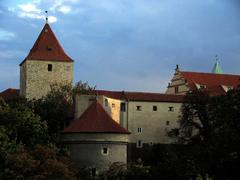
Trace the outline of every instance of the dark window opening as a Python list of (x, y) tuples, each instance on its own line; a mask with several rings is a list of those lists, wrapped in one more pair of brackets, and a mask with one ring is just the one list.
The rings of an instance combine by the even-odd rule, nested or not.
[(139, 111), (143, 110), (142, 109), (142, 106), (136, 106), (136, 110)]
[(137, 148), (142, 148), (143, 147), (143, 143), (142, 140), (138, 140), (137, 143)]
[(174, 107), (170, 106), (172, 107), (167, 107), (169, 108), (168, 111), (174, 111)]
[(138, 128), (137, 130), (139, 134), (140, 133), (142, 132), (142, 128)]
[(121, 103), (120, 107), (121, 111), (121, 112), (125, 112), (126, 110), (126, 104), (125, 103)]
[(105, 104), (106, 108), (108, 105), (108, 101), (109, 100), (105, 99)]
[(169, 125), (170, 123), (170, 121), (166, 121), (166, 125)]
[(157, 111), (157, 106), (153, 106), (153, 111)]
[(52, 64), (48, 64), (48, 71), (52, 71)]
[(177, 85), (175, 88), (175, 93), (178, 93), (179, 91), (179, 87)]
[(108, 148), (104, 147), (106, 148), (103, 148), (103, 154), (107, 154), (108, 152)]

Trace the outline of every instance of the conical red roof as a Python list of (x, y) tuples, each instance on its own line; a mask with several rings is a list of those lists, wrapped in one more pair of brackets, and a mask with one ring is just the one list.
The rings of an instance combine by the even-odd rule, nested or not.
[(46, 23), (38, 37), (32, 48), (29, 53), (25, 59), (20, 65), (26, 60), (39, 60), (54, 61), (69, 62), (73, 62), (73, 60), (65, 53), (63, 49), (52, 30), (49, 24)]
[(79, 119), (73, 121), (69, 126), (65, 128), (63, 132), (66, 133), (121, 133), (128, 134), (131, 132), (128, 132), (125, 128), (121, 127), (118, 123), (113, 120), (100, 104), (96, 101), (89, 106), (89, 107), (82, 115)]

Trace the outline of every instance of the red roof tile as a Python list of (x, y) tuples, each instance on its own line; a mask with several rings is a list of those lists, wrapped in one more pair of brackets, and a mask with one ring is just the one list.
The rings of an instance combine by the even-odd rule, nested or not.
[(187, 82), (191, 90), (197, 90), (196, 83), (200, 85), (204, 85), (206, 86), (205, 91), (209, 92), (210, 95), (218, 95), (223, 94), (225, 93), (221, 86), (223, 85), (225, 86), (229, 86), (235, 88), (240, 84), (240, 75), (222, 74), (206, 73), (196, 72), (192, 72), (180, 71), (180, 73), (182, 76)]
[(27, 60), (39, 60), (54, 61), (69, 62), (73, 62), (73, 61), (64, 51), (56, 37), (52, 30), (50, 26), (46, 23), (38, 37), (32, 48), (29, 53), (25, 59), (20, 65), (24, 63)]
[(125, 128), (121, 127), (118, 123), (114, 121), (104, 109), (97, 101), (94, 101), (89, 107), (82, 115), (79, 119), (73, 121), (69, 126), (65, 128), (63, 132), (66, 133), (122, 133), (129, 134), (129, 133)]
[(182, 102), (184, 96), (180, 95), (170, 95), (158, 93), (139, 92), (134, 92), (116, 91), (115, 91), (97, 90), (96, 90), (92, 93), (94, 93), (97, 95), (102, 95), (106, 96), (110, 98), (119, 99), (124, 99), (134, 101), (141, 101), (158, 102)]
[(0, 97), (1, 97), (5, 100), (9, 100), (18, 98), (19, 96), (19, 91), (20, 93), (19, 89), (15, 89), (9, 88), (5, 90), (0, 93)]

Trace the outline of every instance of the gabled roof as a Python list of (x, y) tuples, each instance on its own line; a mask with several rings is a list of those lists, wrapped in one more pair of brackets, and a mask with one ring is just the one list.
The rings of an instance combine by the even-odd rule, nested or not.
[(0, 97), (1, 97), (5, 100), (9, 100), (18, 98), (19, 96), (19, 91), (20, 93), (19, 89), (15, 89), (9, 88), (5, 90), (0, 93)]
[(21, 65), (27, 60), (39, 60), (52, 61), (69, 62), (73, 62), (73, 60), (65, 53), (63, 49), (52, 30), (49, 24), (47, 23), (46, 23), (43, 28), (37, 39), (29, 53), (22, 63), (19, 65)]
[(117, 91), (112, 91), (100, 90), (96, 90), (92, 92), (96, 94), (97, 95), (103, 95), (110, 98), (119, 99), (123, 99), (133, 101), (139, 101), (158, 102), (183, 102), (183, 97), (185, 96), (179, 95), (171, 95), (158, 93), (140, 92), (135, 92)]
[(97, 101), (94, 101), (89, 107), (82, 115), (79, 119), (72, 121), (72, 122), (69, 126), (65, 128), (63, 132), (66, 133), (120, 133), (127, 134), (131, 133), (126, 130), (126, 129), (122, 127), (110, 117), (110, 116), (104, 109)]
[(205, 86), (205, 91), (207, 91), (211, 94), (210, 95), (224, 94), (224, 91), (221, 86), (226, 86), (230, 87), (235, 88), (240, 84), (240, 75), (222, 74), (208, 73), (196, 72), (192, 72), (180, 71), (180, 73), (182, 76), (186, 81), (191, 90), (197, 90), (196, 84)]

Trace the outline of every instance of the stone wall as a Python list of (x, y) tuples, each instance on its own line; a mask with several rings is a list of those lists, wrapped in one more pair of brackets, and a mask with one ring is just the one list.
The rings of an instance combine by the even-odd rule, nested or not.
[[(29, 99), (36, 98), (36, 99), (40, 98), (48, 93), (50, 89), (50, 86), (54, 84), (54, 85), (59, 84), (59, 85), (71, 83), (72, 85), (73, 77), (73, 63), (69, 62), (44, 61), (28, 60), (27, 59), (20, 67), (20, 94), (25, 97)], [(52, 66), (52, 71), (48, 71), (48, 65), (51, 64)]]

